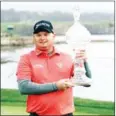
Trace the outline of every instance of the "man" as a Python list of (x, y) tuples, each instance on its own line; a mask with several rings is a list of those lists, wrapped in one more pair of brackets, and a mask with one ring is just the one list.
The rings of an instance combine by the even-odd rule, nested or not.
[(17, 78), (18, 82), (19, 90), (21, 94), (28, 95), (27, 102), (27, 110), (30, 114), (30, 116), (49, 115), (53, 116), (54, 115), (58, 115), (71, 116), (74, 111), (74, 106), (72, 90), (73, 85), (70, 80), (73, 75), (73, 62), (71, 56), (67, 54), (63, 53), (59, 51), (54, 47), (54, 43), (55, 35), (53, 31), (53, 27), (51, 23), (48, 21), (43, 20), (38, 22), (34, 25), (33, 38), (33, 39), (35, 46), (35, 50), (21, 56), (18, 66), (17, 71)]

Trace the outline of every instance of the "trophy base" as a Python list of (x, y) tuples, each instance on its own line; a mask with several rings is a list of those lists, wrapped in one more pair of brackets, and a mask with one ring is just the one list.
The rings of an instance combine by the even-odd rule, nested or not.
[(81, 76), (83, 77), (80, 77), (76, 78), (78, 77), (74, 77), (71, 79), (72, 83), (76, 86), (79, 86), (90, 87), (92, 82), (93, 81), (89, 78), (85, 76)]
[(90, 87), (92, 85), (84, 85), (84, 87)]
[(90, 87), (92, 85), (89, 83), (84, 83), (76, 82), (72, 82), (74, 85), (79, 86)]

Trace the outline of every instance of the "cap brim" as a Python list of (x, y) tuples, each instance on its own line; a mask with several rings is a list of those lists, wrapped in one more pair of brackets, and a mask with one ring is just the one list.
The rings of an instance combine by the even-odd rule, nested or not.
[(43, 32), (53, 33), (53, 31), (49, 29), (45, 28), (39, 28), (35, 31), (34, 32), (34, 33)]

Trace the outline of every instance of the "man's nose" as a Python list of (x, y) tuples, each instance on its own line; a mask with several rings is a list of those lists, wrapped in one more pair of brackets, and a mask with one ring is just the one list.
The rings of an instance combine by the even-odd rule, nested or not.
[(44, 40), (47, 38), (45, 36), (41, 36), (41, 39)]

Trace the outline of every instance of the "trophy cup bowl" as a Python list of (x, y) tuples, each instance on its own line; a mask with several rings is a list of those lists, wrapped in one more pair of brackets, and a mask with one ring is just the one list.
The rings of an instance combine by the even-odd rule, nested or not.
[(67, 43), (72, 47), (73, 51), (74, 55), (73, 53), (74, 65), (74, 75), (72, 79), (71, 78), (72, 83), (76, 85), (88, 87), (91, 86), (91, 79), (89, 78), (85, 75), (84, 60), (81, 58), (77, 57), (77, 54), (81, 53), (79, 52), (84, 52), (86, 51), (86, 47), (87, 47), (91, 40), (90, 38), (91, 36), (90, 32), (79, 22), (80, 12), (79, 13), (79, 8), (75, 7), (74, 7), (73, 11), (74, 10), (73, 14), (74, 18), (74, 24), (70, 27), (66, 33), (66, 37), (65, 35)]

